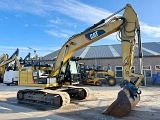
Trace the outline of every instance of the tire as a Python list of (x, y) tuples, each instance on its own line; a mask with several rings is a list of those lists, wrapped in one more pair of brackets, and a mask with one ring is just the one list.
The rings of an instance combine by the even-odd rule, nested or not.
[(25, 97), (24, 96), (23, 92), (18, 91), (17, 95), (17, 99), (20, 100), (21, 100)]
[(109, 86), (115, 86), (116, 84), (116, 79), (113, 77), (108, 77), (107, 82)]
[(102, 82), (100, 81), (98, 81), (94, 84), (97, 86), (102, 86)]
[(18, 81), (14, 84), (17, 85), (18, 85)]
[(77, 99), (79, 100), (83, 100), (86, 96), (86, 92), (83, 90), (82, 90), (78, 92)]
[(7, 82), (7, 86), (10, 86), (9, 82), (8, 84)]
[(87, 85), (87, 81), (85, 80), (83, 81), (82, 82), (83, 85)]

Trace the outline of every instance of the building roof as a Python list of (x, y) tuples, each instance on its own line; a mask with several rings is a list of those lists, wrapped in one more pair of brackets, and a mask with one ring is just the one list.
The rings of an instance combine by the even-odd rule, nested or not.
[[(87, 59), (92, 58), (106, 58), (121, 57), (122, 55), (121, 44), (115, 44), (113, 45), (106, 45), (92, 46), (88, 46), (81, 49), (76, 52), (73, 56), (79, 56), (79, 57)], [(148, 42), (146, 43), (142, 43), (142, 48), (143, 56), (155, 56), (160, 55), (160, 42)], [(58, 54), (59, 50), (55, 51), (43, 57), (43, 60), (52, 60), (56, 58)], [(135, 56), (138, 56), (138, 45), (136, 45), (136, 49)]]

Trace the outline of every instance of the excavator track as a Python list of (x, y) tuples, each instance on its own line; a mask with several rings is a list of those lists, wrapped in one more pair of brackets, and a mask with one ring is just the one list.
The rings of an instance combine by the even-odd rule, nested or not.
[(19, 90), (17, 94), (17, 99), (19, 103), (23, 103), (32, 104), (40, 106), (48, 106), (55, 108), (59, 108), (67, 105), (71, 103), (69, 102), (74, 102), (90, 100), (95, 100), (95, 99), (89, 88), (85, 87), (69, 86), (65, 86), (67, 87), (63, 87), (60, 89), (55, 90), (47, 89), (29, 89)]
[(61, 91), (64, 91), (68, 93), (70, 96), (72, 102), (75, 101), (83, 101), (96, 100), (96, 98), (90, 90), (89, 88), (85, 87), (71, 86), (67, 86), (65, 87), (66, 86), (62, 87), (63, 88), (59, 90)]
[(19, 90), (17, 94), (17, 99), (19, 103), (23, 103), (32, 104), (40, 106), (44, 105), (46, 106), (48, 105), (54, 108), (58, 108), (68, 105), (70, 102), (70, 98), (69, 94), (65, 92), (61, 92), (56, 90), (42, 89), (25, 89), (23, 90)]

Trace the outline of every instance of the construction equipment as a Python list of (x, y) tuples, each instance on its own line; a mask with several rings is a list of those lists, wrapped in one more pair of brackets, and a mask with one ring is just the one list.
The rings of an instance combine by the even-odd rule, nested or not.
[[(0, 64), (0, 67), (3, 67), (4, 74), (3, 75), (3, 83), (8, 85), (13, 84), (18, 84), (18, 76), (17, 78), (18, 74), (17, 70), (19, 70), (21, 66), (20, 65), (18, 57), (19, 51), (18, 47), (16, 50), (7, 60)], [(9, 77), (9, 81), (8, 79)], [(13, 77), (14, 76), (16, 77)]]
[[(47, 84), (47, 79), (49, 75), (50, 75), (54, 68), (55, 67), (51, 67), (53, 66), (47, 64), (43, 65), (40, 64), (40, 60), (36, 65), (33, 61), (30, 63), (33, 63), (33, 64), (27, 64), (22, 67), (19, 74), (20, 79), (19, 81), (20, 85), (23, 84), (32, 83), (37, 83), (38, 85), (41, 84)], [(72, 56), (68, 62), (68, 65), (66, 66), (70, 66), (71, 76), (72, 81), (72, 85), (78, 85), (80, 80), (80, 75), (77, 70), (76, 67), (76, 63), (77, 65), (78, 58), (73, 57)], [(34, 84), (35, 87), (36, 84)], [(65, 72), (64, 70), (63, 72)]]
[[(9, 70), (16, 70), (17, 69), (17, 63), (15, 63), (20, 61), (16, 61), (18, 59), (17, 57), (18, 57), (19, 54), (19, 49), (17, 48), (16, 51), (8, 59), (5, 63), (4, 62), (2, 66), (5, 65), (6, 68), (5, 68), (8, 72)], [(13, 64), (12, 62), (14, 62)], [(16, 58), (17, 58), (17, 59)], [(20, 66), (19, 67), (20, 67)]]
[[(15, 70), (11, 69), (7, 71), (5, 71), (4, 78), (4, 84), (7, 84), (7, 86), (11, 86), (9, 85), (12, 84), (18, 85), (18, 82), (21, 77), (22, 74), (19, 73), (23, 73), (26, 69), (27, 72), (24, 73), (26, 74), (22, 76), (25, 76), (28, 80), (29, 79), (31, 78), (32, 80), (32, 74), (31, 70), (32, 71), (34, 67), (35, 70), (35, 66), (33, 66), (34, 62), (35, 61), (30, 59), (32, 59), (30, 53), (28, 53), (24, 58), (24, 59), (21, 57), (20, 57), (19, 61), (17, 56), (15, 56), (11, 59), (5, 62), (10, 63), (12, 61), (16, 61), (17, 65), (17, 69)], [(24, 77), (22, 78), (25, 79)], [(15, 55), (17, 55), (16, 53)]]
[(16, 67), (15, 65), (13, 69), (13, 65), (10, 65), (6, 71), (5, 70), (4, 76), (3, 83), (7, 85), (7, 86), (11, 86), (9, 85), (12, 84), (18, 85), (18, 81), (19, 71), (21, 67), (19, 60), (17, 56), (14, 56), (13, 58), (6, 61), (2, 64), (1, 63), (0, 67), (12, 62), (15, 61), (16, 65)]
[[(0, 57), (0, 78), (2, 79), (0, 81), (3, 82), (4, 74), (6, 70), (9, 70), (9, 69), (15, 69), (16, 68), (16, 64), (14, 64), (14, 66), (12, 66), (12, 68), (11, 68), (11, 66), (8, 64), (12, 62), (8, 62), (8, 60), (12, 59), (14, 56), (18, 55), (19, 50), (17, 48), (16, 51), (13, 53), (11, 57), (8, 57), (8, 54), (4, 54)], [(13, 68), (14, 67), (14, 68)]]
[[(1, 66), (0, 69), (0, 83), (3, 83), (3, 79), (5, 70), (5, 66)], [(0, 56), (0, 65), (4, 63), (2, 62), (5, 62), (8, 58), (8, 54), (4, 54)]]
[[(119, 11), (95, 24), (84, 31), (69, 38), (69, 40), (63, 45), (58, 54), (55, 64), (54, 69), (51, 73), (47, 78), (47, 84), (39, 84), (35, 83), (23, 84), (18, 85), (40, 86), (46, 89), (29, 89), (19, 90), (17, 94), (17, 98), (19, 102), (39, 104), (42, 105), (42, 103), (47, 104), (53, 106), (61, 107), (70, 103), (70, 101), (77, 100), (85, 100), (89, 98), (91, 94), (89, 88), (81, 87), (71, 86), (72, 82), (71, 77), (70, 65), (68, 64), (71, 57), (75, 52), (88, 45), (115, 32), (119, 31), (119, 36), (121, 40), (122, 48), (123, 71), (124, 81), (121, 86), (124, 89), (119, 92), (117, 100), (110, 105), (103, 113), (111, 114), (121, 116), (127, 115), (134, 106), (138, 103), (140, 96), (140, 92), (138, 92), (138, 88), (144, 75), (140, 75), (131, 73), (131, 69), (133, 64), (136, 42), (136, 36), (138, 37), (138, 41), (140, 56), (141, 58), (141, 51), (140, 28), (138, 19), (136, 14), (131, 5), (127, 4), (124, 8)], [(119, 17), (112, 17), (123, 10), (125, 10), (123, 16)], [(131, 76), (138, 77), (137, 81), (133, 84), (130, 80)], [(70, 86), (67, 86), (69, 82)]]
[(116, 84), (116, 80), (114, 76), (114, 73), (110, 68), (108, 63), (108, 67), (107, 70), (100, 70), (88, 68), (86, 66), (84, 63), (80, 63), (79, 65), (78, 63), (78, 70), (81, 75), (81, 80), (82, 84), (87, 85), (92, 85), (101, 86), (102, 84), (102, 80), (104, 80), (105, 79), (108, 85), (111, 86), (115, 86)]
[[(18, 70), (20, 66), (20, 64), (19, 60), (17, 56), (14, 56), (13, 58), (6, 61), (0, 64), (0, 68), (1, 67), (14, 61), (16, 61), (16, 62), (18, 65)], [(12, 68), (12, 64), (9, 69), (8, 67), (8, 70), (12, 69), (16, 70), (17, 69), (17, 65), (16, 68)]]
[(8, 58), (8, 54), (2, 54), (0, 57), (0, 64), (7, 60)]
[(30, 59), (31, 61), (31, 56), (30, 51), (24, 58), (24, 60), (21, 56), (19, 60), (21, 65), (21, 66), (29, 63), (28, 62)]

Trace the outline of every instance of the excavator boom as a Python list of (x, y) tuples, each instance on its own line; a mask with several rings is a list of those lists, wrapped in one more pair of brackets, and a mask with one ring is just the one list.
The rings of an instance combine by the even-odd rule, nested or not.
[(60, 67), (61, 61), (63, 61), (63, 64), (77, 51), (84, 47), (85, 47), (90, 44), (97, 41), (106, 36), (110, 35), (110, 34), (115, 32), (119, 30), (121, 26), (123, 26), (124, 23), (123, 18), (113, 18), (109, 23), (105, 23), (106, 20), (104, 19), (102, 20), (97, 24), (98, 26), (95, 25), (91, 27), (79, 34), (77, 34), (69, 38), (69, 40), (63, 45), (58, 54), (55, 64), (55, 70), (53, 72), (53, 76), (56, 76), (58, 74)]
[(6, 61), (1, 64), (0, 63), (0, 67), (1, 67), (13, 61), (17, 61), (15, 62), (19, 65), (17, 65), (19, 70), (20, 68), (20, 63), (17, 56), (14, 56), (13, 58)]

